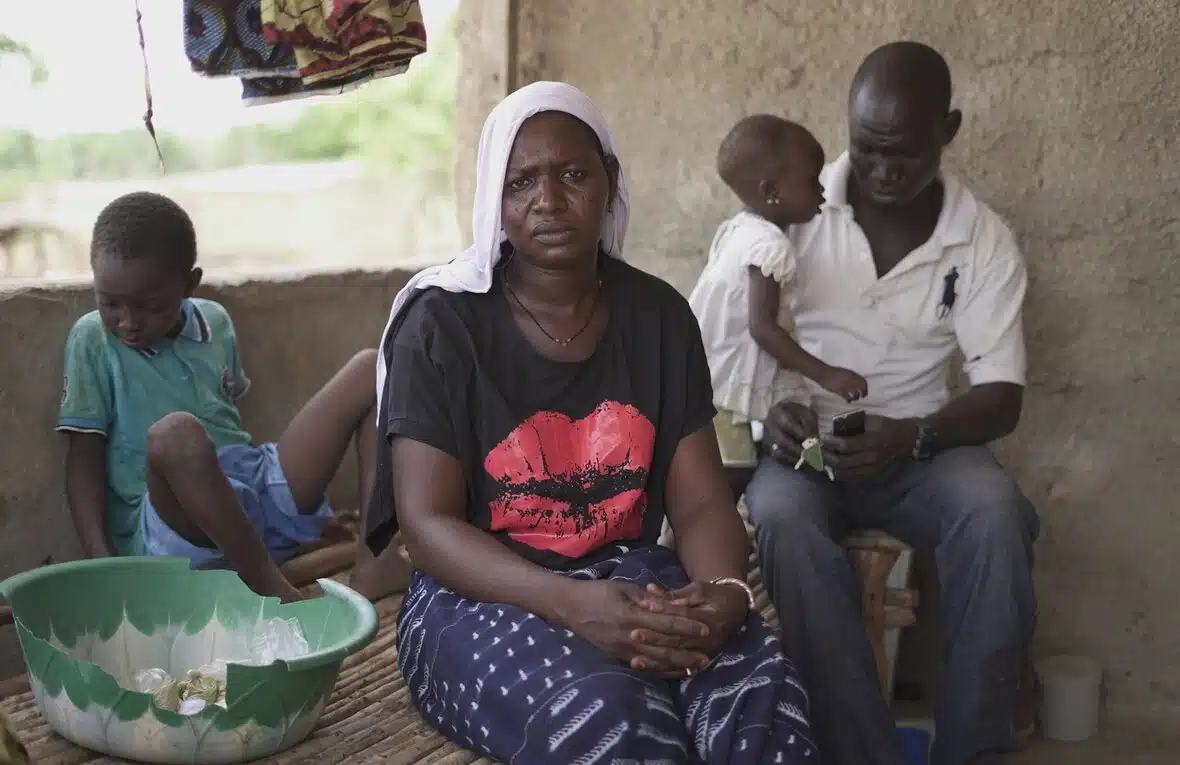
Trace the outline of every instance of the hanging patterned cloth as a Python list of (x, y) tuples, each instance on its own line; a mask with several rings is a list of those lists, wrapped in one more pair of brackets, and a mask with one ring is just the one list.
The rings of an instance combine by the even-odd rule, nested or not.
[(405, 71), (412, 59), (426, 49), (426, 35), (418, 0), (261, 0), (262, 29), (267, 41), (292, 47), (299, 73), (305, 86), (330, 86), (350, 81), (359, 71), (385, 77)]
[(404, 72), (412, 59), (426, 49), (426, 35), (418, 0), (185, 0), (185, 51), (193, 71), (211, 77), (235, 77), (241, 79), (243, 100), (250, 105), (344, 92), (371, 80)]
[(294, 51), (288, 46), (268, 41), (263, 34), (260, 1), (226, 0), (185, 0), (185, 51), (193, 71), (212, 77), (230, 76), (246, 78), (257, 77), (299, 77)]

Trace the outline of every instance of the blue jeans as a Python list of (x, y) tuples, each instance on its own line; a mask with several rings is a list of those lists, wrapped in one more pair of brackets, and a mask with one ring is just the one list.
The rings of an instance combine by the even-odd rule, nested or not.
[(870, 479), (852, 484), (833, 483), (813, 470), (794, 470), (766, 457), (759, 465), (745, 494), (768, 590), (780, 614), (785, 652), (801, 670), (811, 696), (812, 730), (827, 762), (837, 765), (901, 765), (905, 762), (889, 708), (880, 693), (874, 660), (863, 628), (860, 597), (854, 573), (838, 541), (851, 529), (875, 527), (935, 557), (940, 581), (941, 618), (947, 666), (937, 717), (933, 765), (1000, 764), (1015, 742), (1015, 702), (1021, 659), (1035, 627), (1036, 605), (1031, 573), (1033, 546), (1040, 524), (1034, 507), (985, 447), (965, 447), (945, 451), (928, 462), (903, 462)]

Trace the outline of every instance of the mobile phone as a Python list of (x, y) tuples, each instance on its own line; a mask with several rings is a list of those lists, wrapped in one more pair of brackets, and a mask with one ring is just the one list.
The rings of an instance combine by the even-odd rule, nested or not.
[(864, 409), (858, 409), (838, 415), (832, 420), (832, 432), (834, 436), (841, 438), (856, 437), (864, 434), (866, 425), (866, 415)]

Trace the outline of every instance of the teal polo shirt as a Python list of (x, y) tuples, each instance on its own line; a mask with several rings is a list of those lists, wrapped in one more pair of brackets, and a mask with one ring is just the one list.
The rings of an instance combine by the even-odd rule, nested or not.
[(233, 325), (227, 311), (216, 302), (192, 298), (183, 303), (184, 324), (180, 334), (148, 350), (130, 349), (103, 326), (98, 311), (87, 313), (74, 324), (66, 341), (63, 392), (57, 430), (105, 435), (108, 479), (107, 529), (118, 555), (134, 555), (143, 552), (139, 532), (140, 505), (146, 490), (146, 442), (149, 427), (167, 414), (180, 411), (191, 413), (203, 423), (216, 447), (250, 443), (235, 402), (245, 394), (250, 384), (243, 371)]

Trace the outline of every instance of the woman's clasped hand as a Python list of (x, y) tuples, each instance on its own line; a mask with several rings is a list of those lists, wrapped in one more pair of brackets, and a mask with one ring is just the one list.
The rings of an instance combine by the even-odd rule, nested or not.
[(696, 582), (677, 590), (666, 590), (653, 583), (646, 588), (619, 580), (574, 581), (560, 611), (561, 622), (572, 632), (634, 669), (668, 679), (681, 679), (703, 671), (747, 617), (748, 603), (744, 591), (732, 586)]

